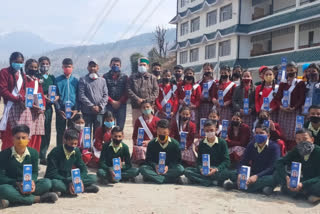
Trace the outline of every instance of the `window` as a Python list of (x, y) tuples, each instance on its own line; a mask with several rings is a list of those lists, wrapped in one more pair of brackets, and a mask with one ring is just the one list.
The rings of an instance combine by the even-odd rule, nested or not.
[(308, 34), (308, 44), (310, 48), (313, 44), (314, 42), (314, 31), (310, 31)]
[(194, 32), (199, 30), (200, 28), (200, 17), (198, 17), (192, 20), (191, 21), (191, 32)]
[(180, 3), (182, 9), (186, 4), (186, 0), (181, 0)]
[(187, 22), (183, 23), (181, 25), (181, 30), (180, 35), (182, 36), (188, 33), (189, 29), (189, 23)]
[(196, 49), (191, 49), (190, 52), (190, 62), (195, 62), (199, 60), (199, 48), (194, 48)]
[(215, 10), (213, 11), (212, 11), (208, 13), (207, 12), (206, 25), (208, 27), (214, 25), (217, 23), (217, 11)]
[(184, 52), (180, 52), (180, 64), (184, 64), (188, 62), (188, 51), (182, 51)]
[(229, 40), (221, 42), (219, 44), (219, 56), (226, 56), (230, 55), (231, 51), (231, 41)]
[(226, 21), (227, 20), (232, 19), (232, 4), (225, 6), (220, 9), (220, 22)]
[(216, 57), (216, 44), (210, 44), (212, 45), (207, 45), (205, 48), (205, 59), (211, 59)]

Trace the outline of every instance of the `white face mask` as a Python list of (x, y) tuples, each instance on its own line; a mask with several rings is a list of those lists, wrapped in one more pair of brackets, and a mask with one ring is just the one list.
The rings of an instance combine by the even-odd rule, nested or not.
[(96, 73), (91, 73), (89, 76), (90, 79), (95, 80), (99, 77)]
[(78, 125), (80, 124), (74, 124), (74, 128), (80, 132), (84, 129), (85, 125), (84, 124)]
[(142, 73), (146, 73), (147, 72), (147, 68), (144, 66), (139, 66), (138, 69), (139, 72)]
[(214, 138), (216, 135), (216, 133), (214, 132), (205, 132), (206, 137), (209, 138)]

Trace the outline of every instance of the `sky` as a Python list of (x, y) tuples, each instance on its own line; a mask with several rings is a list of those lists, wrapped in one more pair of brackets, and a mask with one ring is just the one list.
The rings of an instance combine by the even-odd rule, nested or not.
[(174, 28), (175, 26), (167, 23), (176, 15), (176, 0), (11, 0), (1, 2), (0, 25), (0, 34), (19, 31), (25, 31), (34, 33), (51, 42), (59, 44), (70, 44), (77, 45), (106, 43), (128, 38), (143, 33), (154, 31), (157, 25), (163, 26), (167, 28)]

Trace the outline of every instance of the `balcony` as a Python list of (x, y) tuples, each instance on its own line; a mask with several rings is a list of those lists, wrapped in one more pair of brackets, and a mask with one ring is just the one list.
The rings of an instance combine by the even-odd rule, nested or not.
[[(283, 11), (291, 9), (296, 7), (296, 0), (275, 0), (277, 1), (269, 0), (252, 0), (252, 5), (253, 9), (252, 20), (257, 20)], [(303, 0), (305, 1), (307, 0)]]

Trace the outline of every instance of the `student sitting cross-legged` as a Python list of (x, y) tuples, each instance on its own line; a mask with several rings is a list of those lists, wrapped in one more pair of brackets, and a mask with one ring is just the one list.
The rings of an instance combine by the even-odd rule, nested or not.
[[(227, 144), (225, 140), (216, 136), (217, 125), (217, 121), (207, 120), (204, 125), (204, 129), (206, 136), (200, 143), (198, 149), (197, 168), (185, 168), (185, 175), (191, 182), (198, 183), (205, 186), (216, 185), (220, 184), (224, 181), (222, 178), (226, 169), (230, 166), (230, 161), (228, 148)], [(201, 156), (205, 154), (210, 155), (210, 167), (206, 176), (204, 172), (203, 173), (202, 164), (203, 161)]]
[[(151, 140), (148, 144), (146, 155), (146, 163), (140, 167), (140, 171), (145, 181), (149, 181), (154, 182), (159, 184), (168, 183), (176, 183), (184, 172), (184, 168), (181, 164), (181, 152), (179, 147), (179, 143), (174, 139), (169, 137), (170, 131), (169, 121), (162, 119), (157, 124), (157, 137)], [(159, 172), (159, 153), (164, 151), (166, 156), (164, 165), (164, 173)]]
[[(281, 185), (281, 191), (286, 194), (295, 197), (301, 196), (308, 197), (309, 202), (314, 203), (320, 201), (320, 169), (319, 165), (320, 161), (320, 147), (314, 143), (314, 139), (309, 131), (305, 129), (297, 130), (295, 138), (297, 145), (292, 151), (288, 152), (286, 156), (277, 161), (275, 167), (274, 179), (276, 183)], [(292, 166), (292, 162), (296, 162), (301, 163), (301, 172), (300, 181), (295, 189), (290, 184), (290, 180), (291, 178), (289, 173), (285, 170)], [(293, 175), (299, 173), (290, 173)]]
[(114, 183), (119, 182), (115, 178), (115, 174), (113, 168), (113, 158), (121, 158), (120, 164), (121, 168), (121, 176), (122, 180), (134, 179), (139, 173), (139, 169), (132, 167), (131, 162), (129, 149), (127, 145), (123, 142), (124, 136), (123, 130), (119, 126), (115, 126), (111, 132), (112, 141), (108, 143), (103, 144), (102, 150), (99, 163), (99, 167), (97, 175), (101, 180), (102, 183), (108, 183), (109, 181)]
[(81, 179), (84, 192), (90, 192), (95, 193), (99, 191), (99, 187), (94, 184), (97, 180), (96, 175), (88, 174), (87, 168), (81, 157), (82, 156), (80, 150), (77, 148), (79, 136), (78, 131), (71, 129), (65, 131), (63, 139), (63, 145), (56, 146), (49, 154), (47, 160), (47, 167), (45, 177), (51, 179), (52, 183), (52, 190), (55, 192), (60, 192), (63, 194), (67, 194), (76, 195), (74, 189), (72, 182), (71, 171), (74, 168), (79, 168), (81, 173)]
[[(49, 191), (51, 187), (51, 181), (48, 179), (38, 179), (38, 152), (34, 149), (28, 147), (30, 130), (28, 126), (24, 125), (19, 125), (12, 129), (13, 141), (13, 147), (7, 149), (0, 152), (0, 209), (8, 208), (9, 204), (30, 205), (34, 203), (49, 202), (55, 202), (58, 198), (57, 194)], [(32, 180), (31, 185), (31, 191), (24, 192), (23, 187), (23, 180), (27, 180), (27, 177)], [(23, 165), (32, 165), (32, 170), (31, 174), (23, 173), (25, 166)]]
[(255, 131), (254, 140), (247, 147), (245, 151), (238, 170), (232, 171), (228, 171), (228, 180), (225, 181), (223, 187), (228, 190), (235, 188), (239, 188), (241, 175), (240, 171), (242, 166), (247, 166), (251, 167), (250, 176), (247, 180), (247, 187), (246, 191), (251, 193), (262, 192), (267, 195), (271, 194), (273, 189), (272, 186), (268, 186), (271, 180), (272, 184), (272, 174), (274, 170), (274, 165), (276, 161), (280, 158), (280, 149), (278, 144), (274, 141), (270, 140), (270, 130), (266, 126), (260, 125), (255, 126)]

